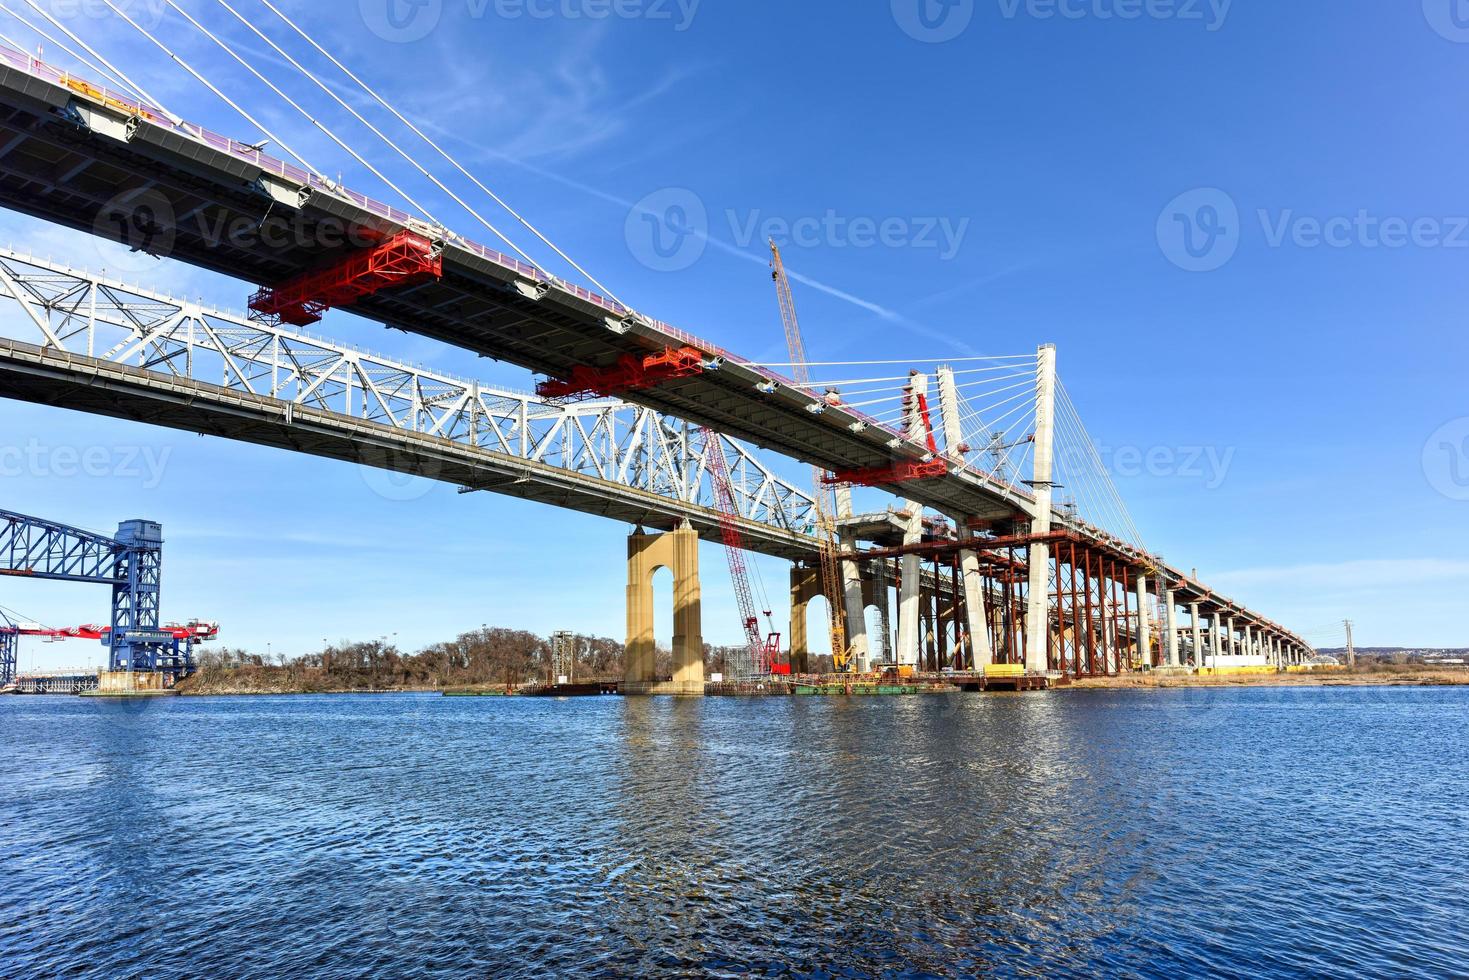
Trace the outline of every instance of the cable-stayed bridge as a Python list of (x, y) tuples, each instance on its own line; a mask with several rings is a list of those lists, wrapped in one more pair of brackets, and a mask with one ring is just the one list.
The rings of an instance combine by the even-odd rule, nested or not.
[[(519, 258), (475, 243), (436, 222), (347, 189), (301, 161), (291, 166), (252, 145), (207, 131), (145, 100), (138, 87), (102, 58), (128, 92), (98, 84), (0, 47), (0, 205), (261, 285), (249, 340), (238, 317), (228, 338), (209, 326), (231, 318), (166, 305), (145, 315), (103, 302), (103, 317), (72, 304), (82, 294), (95, 298), (114, 287), (68, 271), (82, 284), (43, 286), (18, 274), (13, 256), (2, 279), (40, 336), (4, 348), (0, 393), (361, 461), (371, 452), (396, 452), (409, 470), (434, 462), (438, 476), (656, 527), (670, 517), (697, 523), (691, 423), (726, 435), (717, 441), (736, 470), (743, 468), (740, 518), (756, 548), (798, 558), (810, 530), (812, 500), (762, 468), (742, 442), (836, 473), (840, 481), (891, 492), (905, 502), (880, 536), (863, 537), (854, 518), (845, 526), (844, 598), (860, 661), (866, 659), (865, 596), (897, 580), (897, 662), (1024, 665), (1030, 672), (1109, 673), (1139, 664), (1178, 665), (1211, 652), (1266, 655), (1273, 663), (1303, 660), (1310, 648), (1294, 634), (1176, 570), (1145, 551), (1104, 473), (1056, 372), (1056, 351), (983, 359), (980, 366), (804, 384), (549, 272), (505, 238)], [(615, 389), (621, 403), (532, 404), (530, 400), (379, 362), (284, 329), (283, 324), (316, 322), (330, 306), (544, 374), (559, 396), (590, 397)], [(174, 399), (181, 388), (205, 383), (182, 369), (196, 353), (219, 358), (223, 390), (203, 399)], [(695, 612), (681, 659), (690, 659), (697, 635), (697, 573), (676, 569), (682, 610)], [(660, 473), (659, 461), (620, 459), (619, 430), (652, 455), (672, 440), (683, 453)], [(1068, 468), (1095, 479), (1084, 511), (1055, 498)], [(99, 323), (132, 332), (105, 350), (94, 339)], [(953, 573), (945, 608), (921, 583)], [(630, 544), (630, 571), (666, 541)], [(952, 534), (932, 534), (925, 508), (952, 521)], [(295, 235), (257, 233), (285, 214)], [(673, 488), (658, 501), (632, 499), (633, 491)], [(576, 444), (556, 451), (559, 467), (529, 449)], [(927, 386), (937, 382), (937, 422), (929, 417)], [(593, 504), (580, 500), (591, 481), (606, 498)], [(341, 417), (367, 419), (370, 431), (353, 432)], [(677, 545), (659, 563), (689, 564)], [(713, 536), (705, 507), (703, 524), (687, 531)]]

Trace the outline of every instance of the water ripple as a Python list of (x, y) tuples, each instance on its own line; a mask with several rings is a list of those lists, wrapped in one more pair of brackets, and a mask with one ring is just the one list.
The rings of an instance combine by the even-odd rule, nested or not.
[(108, 977), (689, 975), (1404, 976), (1469, 976), (1465, 888), (1469, 691), (1340, 689), (1074, 693), (1045, 696), (671, 701), (464, 699), (407, 696), (173, 700), (134, 706), (54, 697), (0, 700), (0, 843), (7, 860), (0, 897), (0, 975)]

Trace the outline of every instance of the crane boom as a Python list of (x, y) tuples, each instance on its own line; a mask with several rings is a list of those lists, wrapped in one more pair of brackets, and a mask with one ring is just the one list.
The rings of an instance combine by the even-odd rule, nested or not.
[(753, 671), (757, 676), (773, 673), (779, 652), (780, 634), (772, 632), (768, 637), (762, 638), (757, 612), (744, 559), (744, 540), (736, 519), (738, 511), (726, 461), (716, 433), (704, 426), (702, 432), (706, 448), (706, 457), (720, 517), (721, 535), (738, 604)]
[[(814, 471), (814, 496), (822, 589), (828, 600), (830, 641), (834, 667), (837, 672), (847, 672), (852, 665), (844, 617), (844, 593), (840, 565), (840, 547), (833, 514), (831, 475), (817, 466)], [(810, 372), (789, 280), (777, 245), (772, 239), (770, 243), (772, 276), (777, 288), (779, 304), (795, 380), (802, 386), (810, 386)]]

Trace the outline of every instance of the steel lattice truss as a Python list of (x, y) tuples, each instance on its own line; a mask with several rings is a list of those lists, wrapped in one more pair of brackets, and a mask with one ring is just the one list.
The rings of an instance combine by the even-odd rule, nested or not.
[[(42, 346), (141, 369), (168, 378), (197, 380), (374, 425), (444, 439), (454, 444), (565, 471), (584, 478), (651, 493), (697, 509), (718, 509), (705, 444), (696, 427), (648, 408), (611, 400), (552, 406), (530, 394), (458, 379), (298, 332), (262, 324), (0, 248), (0, 297), (18, 302), (25, 316), (6, 318), (5, 334)], [(721, 435), (711, 443), (722, 452), (740, 518), (798, 535), (807, 535), (815, 522), (811, 494), (775, 474), (748, 446)], [(527, 466), (523, 478), (532, 479), (534, 468)]]
[(14, 575), (44, 579), (109, 584), (119, 581), (117, 569), (118, 544), (112, 539), (73, 528), (6, 511), (0, 511), (0, 575)]
[(0, 510), (0, 573), (70, 582), (92, 582), (109, 583), (118, 581), (118, 542), (82, 530)]

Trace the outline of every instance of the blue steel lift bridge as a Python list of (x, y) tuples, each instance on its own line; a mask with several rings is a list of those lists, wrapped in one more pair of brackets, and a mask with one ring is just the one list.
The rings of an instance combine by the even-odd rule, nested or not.
[[(167, 675), (170, 684), (193, 672), (192, 640), (180, 639), (160, 624), (160, 592), (163, 536), (160, 523), (138, 519), (121, 522), (114, 538), (51, 521), (0, 510), (0, 575), (38, 579), (108, 585), (112, 590), (110, 628), (100, 639), (109, 650), (110, 671), (157, 671)], [(0, 686), (16, 681), (16, 649), (20, 629), (14, 624), (0, 625)]]

